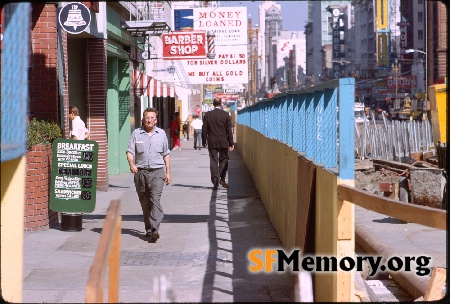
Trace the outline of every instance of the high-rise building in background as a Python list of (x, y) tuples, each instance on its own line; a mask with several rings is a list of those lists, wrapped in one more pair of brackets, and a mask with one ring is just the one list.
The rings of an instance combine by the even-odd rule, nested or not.
[[(360, 100), (369, 103), (373, 101), (384, 101), (408, 96), (420, 99), (426, 98), (427, 88), (430, 84), (444, 82), (447, 69), (447, 10), (441, 1), (411, 0), (388, 0), (384, 1), (364, 0), (342, 0), (338, 1), (308, 1), (308, 22), (304, 25), (304, 29), (295, 33), (283, 30), (282, 13), (284, 2), (262, 1), (259, 7), (259, 24), (253, 20), (253, 29), (258, 28), (257, 54), (257, 89), (260, 94), (269, 89), (270, 78), (274, 76), (279, 87), (289, 89), (296, 86), (312, 85), (338, 78), (347, 77), (356, 77), (356, 92)], [(285, 46), (286, 42), (289, 46), (289, 51)], [(293, 52), (295, 44), (295, 57)]]
[(276, 68), (275, 75), (278, 81), (279, 86), (284, 89), (290, 89), (290, 90), (300, 87), (305, 81), (306, 59), (306, 43), (304, 33), (301, 31), (297, 31), (281, 30), (276, 42), (277, 45), (275, 54), (276, 62)]
[(274, 69), (273, 56), (269, 63), (271, 44), (273, 49), (273, 37), (276, 37), (277, 31), (282, 29), (281, 6), (280, 4), (276, 4), (275, 1), (264, 1), (259, 7), (259, 23), (260, 27), (259, 36), (259, 40), (261, 43), (258, 54), (262, 60), (261, 71), (261, 76), (263, 80), (264, 78), (263, 85), (264, 88), (269, 88), (270, 78), (273, 74)]
[[(306, 49), (306, 66), (307, 84), (316, 84), (319, 82), (336, 78), (349, 76), (353, 68), (352, 65), (353, 50), (351, 46), (351, 30), (353, 26), (353, 13), (351, 1), (310, 1), (308, 9), (308, 22), (305, 27)], [(336, 27), (340, 27), (336, 31)]]
[(278, 85), (281, 89), (286, 89), (298, 87), (302, 82), (304, 85), (304, 77), (306, 69), (305, 58), (305, 51), (306, 42), (302, 31), (290, 31), (283, 30), (282, 7), (282, 2), (278, 4), (274, 1), (264, 1), (259, 7), (259, 23), (258, 46), (258, 56), (260, 64), (260, 83), (259, 90), (261, 97), (263, 92), (268, 90), (270, 85), (270, 79), (274, 76)]

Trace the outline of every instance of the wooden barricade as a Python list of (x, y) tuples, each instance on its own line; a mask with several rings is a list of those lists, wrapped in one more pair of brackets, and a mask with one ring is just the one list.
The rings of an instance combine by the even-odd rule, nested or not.
[(430, 280), (425, 294), (423, 298), (424, 301), (436, 301), (441, 300), (444, 296), (444, 289), (446, 285), (446, 270), (447, 269), (438, 267), (433, 269), (432, 275)]
[(104, 281), (105, 275), (108, 265), (109, 267), (108, 284), (108, 303), (119, 303), (119, 277), (120, 255), (121, 218), (120, 211), (120, 200), (112, 200), (108, 209), (99, 242), (90, 271), (86, 287), (85, 302), (88, 303), (103, 303)]
[(344, 185), (338, 185), (338, 199), (345, 200), (369, 210), (402, 220), (412, 222), (430, 227), (446, 230), (447, 220), (447, 215), (445, 210), (437, 209), (403, 202), (369, 193), (368, 192)]
[[(285, 249), (299, 248), (303, 253), (318, 255), (342, 257), (354, 255), (355, 237), (354, 205), (405, 221), (445, 230), (447, 225), (446, 211), (408, 203), (369, 193), (354, 187), (354, 180), (339, 179), (335, 172), (325, 169), (283, 143), (268, 137), (248, 127), (237, 124), (238, 149), (248, 169), (254, 180), (268, 215)], [(298, 288), (302, 291), (308, 290), (307, 295), (318, 302), (348, 302), (355, 301), (354, 278), (350, 272), (312, 274), (314, 296), (309, 287), (299, 285)], [(428, 293), (427, 298), (436, 298), (441, 285), (440, 273), (436, 273), (433, 285)], [(303, 284), (297, 276), (297, 284)]]

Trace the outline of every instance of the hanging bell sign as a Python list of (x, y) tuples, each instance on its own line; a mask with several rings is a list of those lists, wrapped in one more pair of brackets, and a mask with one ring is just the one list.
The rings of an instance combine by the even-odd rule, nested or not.
[(61, 27), (66, 31), (72, 34), (79, 34), (83, 32), (90, 24), (91, 20), (91, 16), (90, 11), (85, 5), (79, 2), (72, 2), (61, 8), (58, 16), (58, 20)]

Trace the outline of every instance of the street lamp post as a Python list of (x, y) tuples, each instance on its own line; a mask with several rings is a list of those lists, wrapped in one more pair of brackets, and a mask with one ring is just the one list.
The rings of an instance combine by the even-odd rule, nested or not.
[[(427, 53), (423, 51), (419, 50), (412, 49), (408, 49), (404, 51), (407, 54), (417, 52), (417, 53), (421, 53), (425, 55), (425, 62), (429, 62), (427, 60)], [(426, 97), (427, 96), (427, 92), (429, 84), (428, 83), (428, 66), (426, 66), (425, 75), (425, 92), (424, 92)]]
[(397, 59), (397, 57), (392, 65), (392, 69), (395, 73), (395, 85), (396, 89), (395, 94), (395, 101), (397, 101), (398, 91), (398, 73), (400, 70), (401, 66)]

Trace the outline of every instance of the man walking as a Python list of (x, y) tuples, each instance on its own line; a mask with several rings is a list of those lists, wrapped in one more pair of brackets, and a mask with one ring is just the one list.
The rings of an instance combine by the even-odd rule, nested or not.
[(153, 242), (160, 238), (159, 227), (164, 215), (160, 201), (165, 182), (166, 186), (171, 183), (170, 162), (168, 140), (165, 131), (156, 127), (157, 119), (157, 110), (153, 108), (148, 108), (143, 112), (142, 127), (134, 130), (129, 141), (126, 153), (131, 172), (134, 173), (134, 182), (143, 213), (146, 236), (151, 238)]
[(202, 139), (203, 147), (208, 147), (210, 160), (210, 166), (211, 180), (213, 184), (213, 189), (217, 191), (219, 182), (224, 188), (229, 188), (229, 187), (225, 180), (228, 167), (228, 159), (229, 161), (228, 150), (233, 152), (234, 148), (233, 137), (231, 126), (231, 118), (229, 114), (221, 109), (222, 103), (221, 98), (216, 97), (213, 102), (214, 110), (207, 112), (204, 116), (202, 130)]
[(200, 120), (198, 115), (194, 115), (194, 118), (192, 122), (191, 123), (191, 128), (193, 129), (194, 137), (194, 149), (196, 150), (198, 146), (198, 150), (201, 150), (202, 142), (202, 128), (203, 122)]

